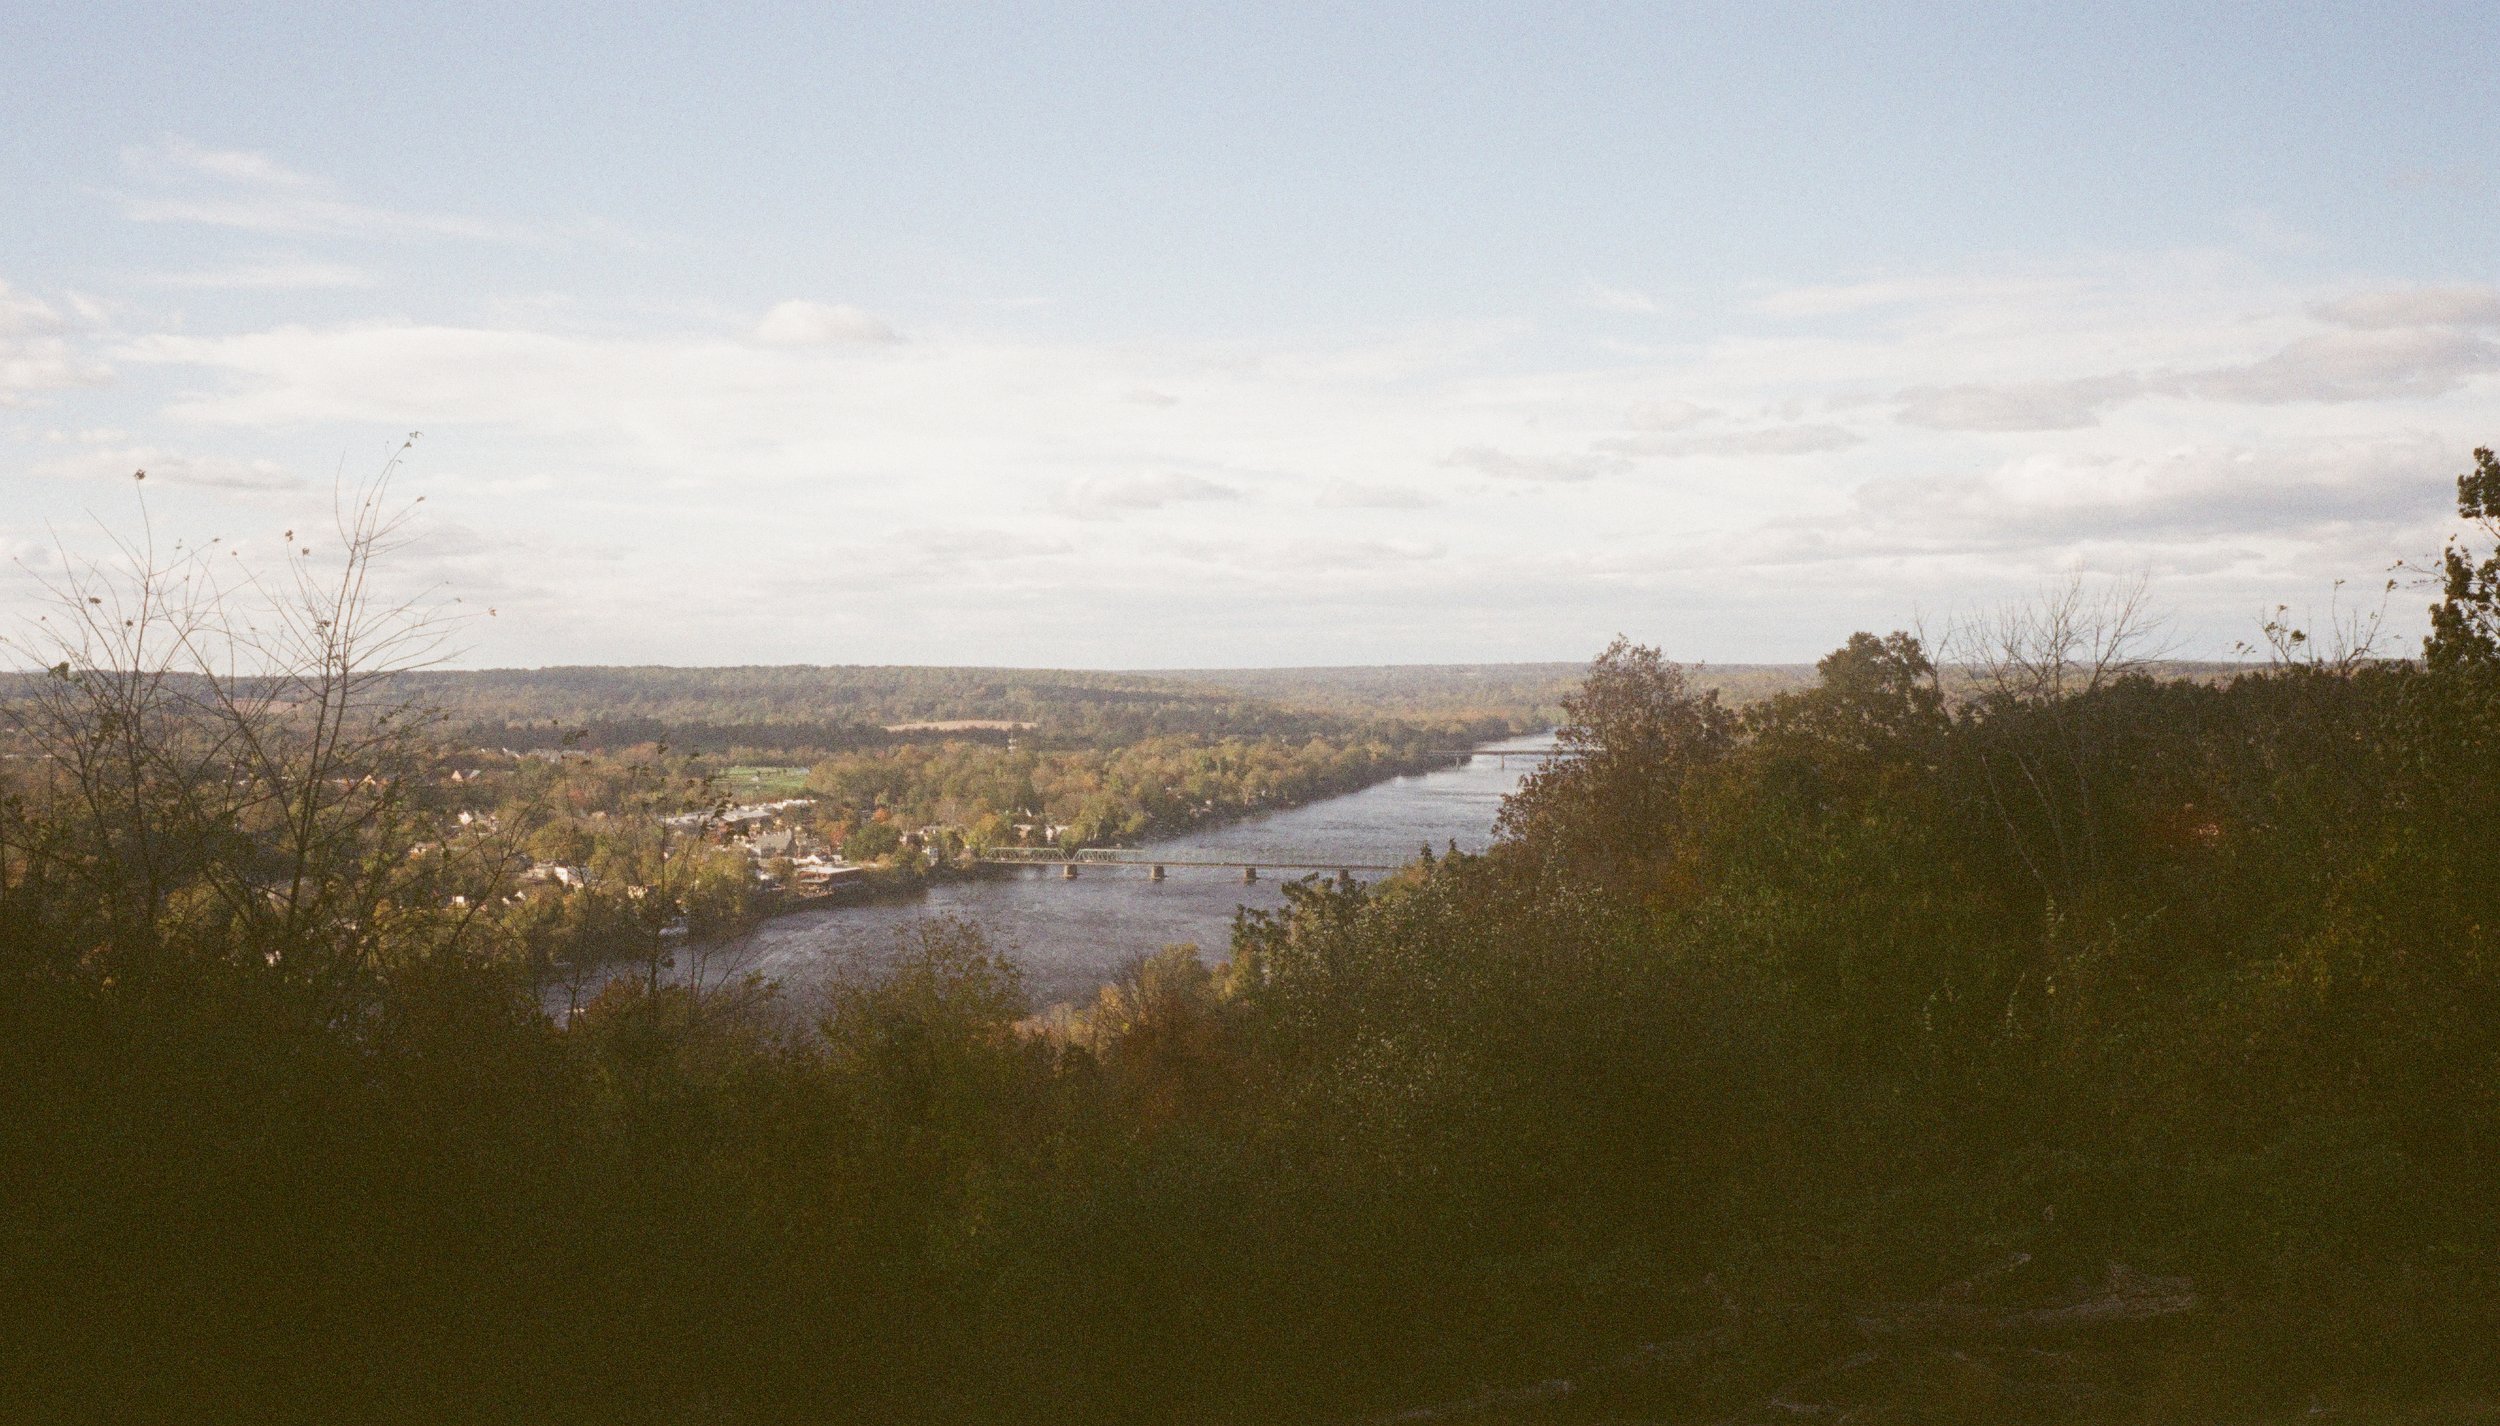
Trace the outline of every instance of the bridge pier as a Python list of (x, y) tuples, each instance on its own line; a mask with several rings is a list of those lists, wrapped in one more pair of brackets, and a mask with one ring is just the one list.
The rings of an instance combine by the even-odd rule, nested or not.
[(1071, 861), (1062, 865), (1062, 880), (1074, 880), (1078, 878), (1078, 866)]
[(1152, 866), (1150, 873), (1150, 880), (1157, 882), (1165, 881), (1166, 875), (1165, 867), (1159, 864)]
[(1244, 885), (1254, 883), (1259, 879), (1256, 866), (1243, 866), (1241, 879)]
[(1351, 871), (1346, 869), (1339, 869), (1336, 874), (1336, 882), (1341, 889), (1350, 888), (1354, 881)]

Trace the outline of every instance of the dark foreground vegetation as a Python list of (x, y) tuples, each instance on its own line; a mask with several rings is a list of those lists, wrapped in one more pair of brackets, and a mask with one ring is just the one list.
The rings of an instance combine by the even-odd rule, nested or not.
[[(2500, 1387), (2500, 677), (2493, 566), (2458, 556), (2422, 662), (2292, 661), (2218, 685), (2131, 675), (2124, 612), (2069, 599), (2002, 625), (1968, 696), (1949, 704), (1915, 640), (1854, 636), (1808, 688), (1731, 712), (1644, 648), (1610, 649), (1569, 704), (1575, 760), (1541, 772), (1508, 808), (1493, 853), (1424, 861), (1376, 889), (1299, 888), (1284, 915), (1246, 920), (1220, 968), (1167, 952), (1086, 1007), (1033, 1017), (1012, 972), (961, 926), (924, 927), (884, 974), (801, 1004), (752, 986), (699, 995), (649, 979), (618, 982), (569, 1026), (550, 1023), (515, 964), (407, 877), (387, 778), (267, 776), (268, 802), (209, 711), (150, 706), (109, 663), (59, 672), (62, 762), (17, 780), (0, 865), (1, 1414), (10, 1420), (1024, 1421), (1634, 1420), (2135, 1421), (2458, 1419)], [(300, 759), (325, 684), (256, 730)], [(2465, 485), (2469, 517), (2500, 497), (2488, 457)]]

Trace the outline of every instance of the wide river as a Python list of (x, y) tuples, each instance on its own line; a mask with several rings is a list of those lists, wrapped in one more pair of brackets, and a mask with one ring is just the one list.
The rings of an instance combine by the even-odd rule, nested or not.
[[(1237, 867), (1265, 861), (1396, 864), (1413, 858), (1422, 847), (1483, 850), (1500, 804), (1531, 768), (1531, 759), (1478, 757), (1460, 765), (1379, 783), (1360, 792), (1146, 844), (1128, 856), (1226, 862), (1218, 867), (1172, 867), (1158, 884), (1141, 869), (1087, 868), (1072, 882), (1054, 868), (1004, 870), (994, 877), (939, 884), (913, 900), (825, 907), (776, 917), (739, 944), (706, 952), (708, 974), (758, 972), (797, 990), (841, 968), (875, 964), (912, 923), (934, 916), (955, 916), (981, 927), (994, 947), (1020, 964), (1036, 1004), (1085, 997), (1132, 960), (1168, 944), (1191, 943), (1218, 957), (1226, 951), (1235, 908), (1278, 909), (1283, 903), (1281, 883), (1295, 874), (1263, 869), (1258, 883), (1242, 884)], [(1487, 749), (1535, 750), (1551, 745), (1543, 735), (1489, 745)]]

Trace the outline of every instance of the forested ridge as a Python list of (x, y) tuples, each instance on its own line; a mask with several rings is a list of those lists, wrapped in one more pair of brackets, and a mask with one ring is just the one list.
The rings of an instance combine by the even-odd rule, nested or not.
[[(26, 717), (54, 757), (17, 765), (0, 823), (0, 1278), (19, 1310), (0, 1344), (0, 1412), (15, 1420), (1161, 1421), (2162, 1421), (2467, 1419), (2500, 1391), (2500, 646), (2500, 555), (2463, 543), (2443, 559), (2431, 640), (2416, 661), (2335, 655), (2281, 632), (2282, 660), (2223, 681), (2151, 678), (2128, 654), (2133, 610), (2073, 593), (1987, 627), (1950, 680), (1911, 635), (1853, 635), (1804, 686), (1736, 709), (1642, 646), (1607, 649), (1564, 706), (1566, 748), (1507, 805), (1488, 854), (1428, 856), (1375, 887), (1298, 886), (1281, 914), (1245, 916), (1221, 963), (1167, 951), (1084, 1005), (1045, 1011), (968, 927), (925, 924), (878, 974), (811, 996), (623, 978), (566, 1025), (548, 1019), (522, 964), (425, 881), (391, 761), (432, 735), (359, 723), (349, 691), (311, 681), (275, 713), (163, 697), (127, 663), (63, 664)], [(2500, 468), (2485, 451), (2459, 489), (2470, 532), (2499, 535)]]
[(1355, 791), (1393, 775), (1422, 772), (1447, 763), (1447, 737), (1394, 724), (1370, 724), (1329, 737), (1208, 739), (1183, 735), (1148, 737), (1102, 750), (1021, 751), (965, 741), (908, 744), (881, 750), (837, 754), (811, 768), (806, 786), (842, 815), (869, 816), (882, 809), (909, 822), (937, 821), (962, 826), (969, 841), (983, 848), (1012, 842), (1017, 816), (1054, 818), (1062, 827), (1058, 843), (1067, 848), (1111, 845)]
[(1249, 670), (1236, 675), (923, 666), (603, 667), (402, 672), (391, 681), (403, 695), (440, 710), (458, 738), (492, 747), (609, 749), (656, 741), (691, 750), (809, 758), (926, 738), (926, 724), (990, 724), (948, 729), (955, 737), (1049, 747), (1107, 749), (1154, 737), (1281, 738), (1339, 737), (1395, 719), (1457, 742), (1546, 726), (1558, 690), (1548, 665), (1378, 671), (1349, 691), (1327, 671)]

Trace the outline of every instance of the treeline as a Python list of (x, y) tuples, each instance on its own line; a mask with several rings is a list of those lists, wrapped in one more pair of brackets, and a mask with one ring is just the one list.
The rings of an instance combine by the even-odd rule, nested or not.
[[(1917, 639), (1855, 635), (1805, 688), (1735, 710), (1641, 647), (1610, 648), (1569, 703), (1563, 760), (1522, 788), (1487, 855), (1424, 860), (1375, 889), (1297, 886), (1282, 914), (1245, 917), (1222, 965), (1167, 951), (1085, 1005), (1034, 1015), (1013, 971), (961, 925), (924, 924), (877, 973), (811, 997), (627, 978), (559, 1026), (524, 972), (409, 876), (384, 777), (321, 776), (310, 823), (247, 787), (207, 711), (75, 664), (61, 676), (50, 770), (19, 777), (0, 827), (0, 1278), (29, 1310), (0, 1339), (0, 1408), (12, 1419), (950, 1421), (1608, 1420), (2115, 1421), (2450, 1419), (2500, 1386), (2500, 861), (2500, 559), (2455, 554), (2423, 661), (2296, 661), (2219, 683), (2148, 679), (2126, 659), (2127, 612), (2071, 599), (1999, 626), (1969, 696), (1951, 700)], [(2469, 519), (2500, 513), (2500, 467), (2485, 453), (2461, 491)], [(266, 734), (307, 726), (295, 702)]]
[(909, 825), (940, 823), (961, 826), (974, 847), (1034, 841), (1041, 827), (1059, 827), (1058, 843), (1071, 847), (1113, 845), (1361, 789), (1388, 776), (1439, 766), (1447, 738), (1398, 725), (1374, 725), (1350, 735), (1213, 739), (1192, 735), (1159, 735), (1102, 749), (1016, 750), (970, 742), (914, 743), (877, 751), (842, 754), (815, 765), (807, 786), (830, 803), (829, 812), (856, 824), (882, 812)]
[[(2500, 677), (2491, 667), (2280, 669), (2217, 687), (2127, 677), (1944, 708), (1915, 642), (1853, 639), (1811, 689), (1732, 714), (1637, 648), (1610, 652), (1574, 703), (1576, 760), (1539, 776), (1509, 808), (1494, 852), (1424, 864), (1374, 890), (1297, 889), (1285, 914), (1247, 920), (1222, 967), (1168, 953), (1086, 1006), (1032, 1021), (1014, 972), (962, 928), (925, 927), (882, 973), (812, 1001), (621, 980), (565, 1027), (549, 1022), (521, 969), (430, 918), (358, 948), (331, 922), (284, 942), (179, 893), (116, 927), (56, 857), (11, 859), (0, 942), (13, 1073), (0, 1083), (9, 1280), (51, 1306), (0, 1345), (12, 1418), (794, 1420), (1278, 1420), (1383, 1412), (1552, 1379), (1597, 1381), (1569, 1411), (1715, 1420), (1838, 1361), (1805, 1395), (1913, 1420), (2080, 1419), (2117, 1398), (2140, 1420), (2303, 1410), (2323, 1392), (2472, 1392), (2500, 1370), (2499, 992), (2487, 831), (2500, 811)], [(2053, 1325), (2020, 1342), (1864, 1335), (1926, 1304)], [(2104, 1284), (2177, 1279), (2194, 1312), (2096, 1332)]]
[[(1437, 723), (1455, 720), (1495, 720), (1515, 732), (1550, 727), (1561, 718), (1562, 702), (1576, 686), (1585, 666), (1577, 663), (1519, 663), (1471, 665), (1394, 665), (1251, 669), (1176, 670), (1139, 674), (1185, 688), (1218, 689), (1291, 708), (1361, 717), (1394, 718)], [(1766, 670), (1795, 679), (1804, 669)]]
[(2500, 807), (2500, 681), (2493, 669), (2285, 668), (2218, 687), (2121, 676), (2054, 691), (2024, 678), (1949, 712), (1914, 641), (1861, 637), (1823, 663), (1820, 686), (1732, 715), (1633, 648), (1609, 655), (1574, 708), (1580, 761), (1540, 775), (1507, 810), (1497, 852), (1369, 897), (1321, 896), (1238, 940), (1232, 972), (1284, 1078), (1272, 1101), (1328, 1107), (1355, 1184), (1390, 1183), (1345, 1236), (1381, 1246), (1371, 1307), (1428, 1300), (1457, 1320), (1378, 1344), (1426, 1387), (1446, 1351), (1478, 1368), (1510, 1348), (1515, 1381), (1581, 1373), (1657, 1342), (1708, 1344), (1684, 1371), (1609, 1378), (1612, 1409), (1699, 1420), (1765, 1400), (1891, 1419), (2239, 1419), (2367, 1394), (2488, 1392), (2500, 1370), (2500, 969), (2488, 910), (2500, 885), (2487, 834)]
[[(722, 756), (809, 758), (925, 737), (900, 724), (983, 722), (1005, 726), (949, 730), (961, 740), (1102, 749), (1158, 737), (1302, 739), (1341, 735), (1400, 711), (1367, 711), (1357, 699), (1322, 707), (1280, 702), (1210, 683), (1158, 675), (974, 668), (793, 666), (724, 668), (608, 667), (399, 673), (390, 680), (395, 694), (441, 711), (455, 737), (487, 747), (616, 749), (649, 742)], [(1433, 705), (1417, 722), (1447, 739), (1483, 738), (1537, 726), (1535, 707), (1512, 700), (1497, 707)]]

